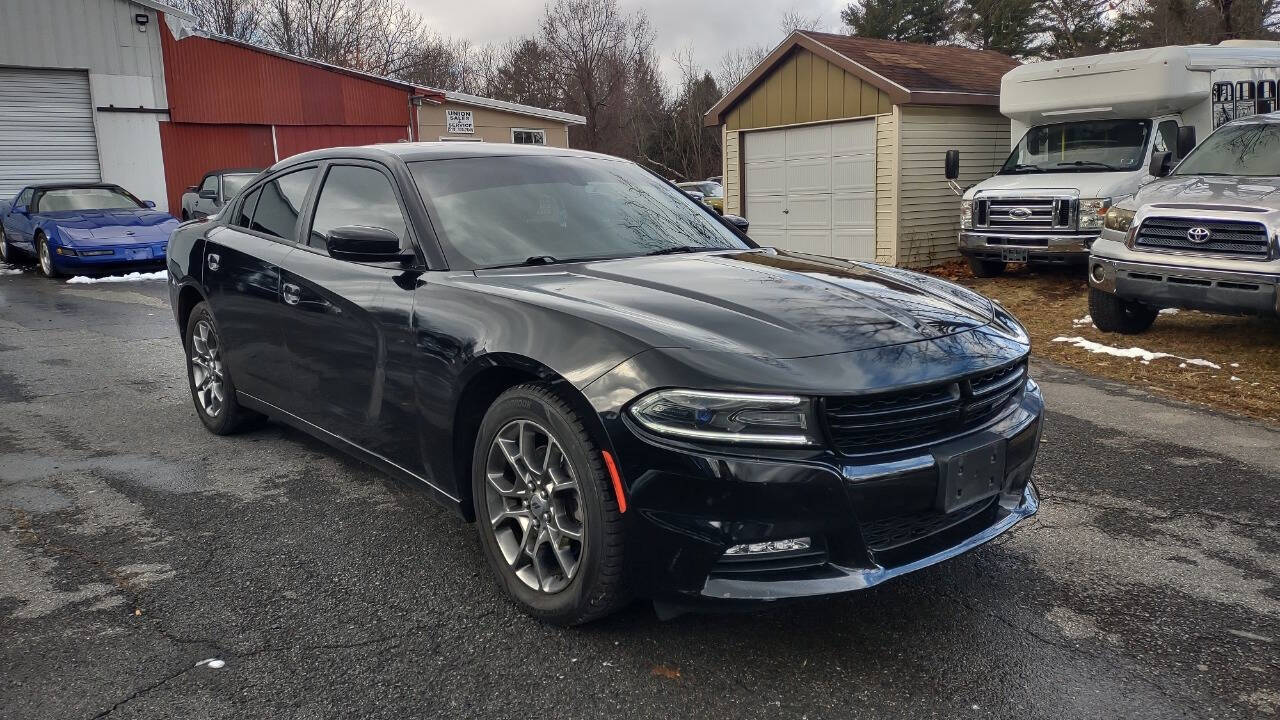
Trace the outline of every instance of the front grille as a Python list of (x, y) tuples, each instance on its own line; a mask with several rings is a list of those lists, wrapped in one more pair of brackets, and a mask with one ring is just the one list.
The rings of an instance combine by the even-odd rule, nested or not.
[(976, 227), (991, 229), (1038, 231), (1070, 228), (1072, 224), (1073, 203), (1071, 198), (1034, 197), (979, 198), (976, 210)]
[(860, 455), (895, 451), (937, 442), (979, 428), (997, 417), (1022, 390), (1026, 377), (1026, 362), (1022, 361), (954, 381), (903, 391), (851, 397), (828, 397), (823, 400), (824, 417), (829, 437), (836, 450), (845, 455)]
[(955, 526), (989, 509), (997, 498), (992, 498), (985, 502), (979, 502), (951, 513), (932, 510), (890, 517), (862, 523), (861, 527), (864, 539), (871, 550), (881, 552), (897, 548)]
[[(1271, 257), (1271, 243), (1266, 226), (1257, 222), (1222, 220), (1204, 220), (1156, 217), (1144, 219), (1135, 236), (1134, 245), (1140, 249), (1150, 249), (1266, 260)], [(1192, 242), (1188, 233), (1194, 228), (1202, 228), (1210, 232), (1205, 242)]]

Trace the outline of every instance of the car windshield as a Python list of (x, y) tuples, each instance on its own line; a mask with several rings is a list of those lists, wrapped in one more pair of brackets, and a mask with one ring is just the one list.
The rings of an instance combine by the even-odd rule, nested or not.
[(506, 157), (445, 159), (409, 163), (424, 200), (433, 208), (438, 233), (452, 267), (478, 268), (700, 250), (745, 249), (750, 246), (689, 198), (632, 163), (616, 160), (558, 156)]
[(999, 174), (1061, 172), (1091, 172), (1134, 171), (1143, 165), (1151, 124), (1150, 120), (1092, 120), (1052, 124), (1033, 127), (1026, 133), (1012, 152)]
[(223, 176), (224, 197), (230, 198), (235, 195), (257, 175), (249, 172), (244, 174), (229, 174)]
[(37, 199), (37, 212), (77, 211), (82, 210), (134, 209), (145, 207), (135, 198), (118, 188), (102, 187), (89, 187), (85, 188), (63, 188), (44, 190)]
[(1174, 175), (1280, 176), (1280, 123), (1247, 123), (1236, 125), (1225, 125), (1209, 136), (1203, 143), (1196, 147), (1176, 169)]

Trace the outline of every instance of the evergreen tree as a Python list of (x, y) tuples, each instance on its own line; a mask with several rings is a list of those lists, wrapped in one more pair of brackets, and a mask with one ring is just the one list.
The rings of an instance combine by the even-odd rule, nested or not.
[(852, 35), (926, 44), (938, 44), (948, 40), (948, 29), (954, 4), (953, 0), (859, 0), (848, 5), (841, 12), (842, 21)]
[(1035, 22), (1037, 10), (1036, 0), (962, 0), (954, 27), (957, 38), (972, 47), (998, 51), (1013, 57), (1024, 58), (1035, 54), (1039, 30)]
[(1038, 0), (1037, 24), (1047, 36), (1038, 54), (1047, 59), (1070, 58), (1107, 52), (1111, 50), (1110, 43), (1114, 41), (1109, 33), (1105, 15), (1110, 9), (1110, 0)]

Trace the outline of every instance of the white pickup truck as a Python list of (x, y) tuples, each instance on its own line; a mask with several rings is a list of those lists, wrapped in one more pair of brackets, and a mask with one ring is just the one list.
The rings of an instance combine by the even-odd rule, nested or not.
[[(1261, 41), (1229, 41), (1216, 45), (1166, 47), (1023, 65), (1002, 77), (1000, 111), (1011, 120), (1012, 152), (998, 174), (964, 191), (958, 243), (976, 275), (987, 277), (1003, 272), (1007, 262), (1084, 263), (1109, 207), (1136, 192), (1150, 178), (1148, 170), (1152, 156), (1169, 152), (1171, 163), (1186, 155), (1196, 140), (1228, 120), (1278, 110), (1276, 89), (1280, 76), (1280, 43)], [(947, 177), (953, 180), (959, 175), (954, 150), (948, 157)]]
[(1098, 330), (1136, 334), (1150, 328), (1161, 308), (1176, 307), (1234, 314), (1280, 314), (1280, 116), (1280, 112), (1231, 122), (1220, 127), (1169, 173), (1165, 157), (1152, 158), (1151, 174), (1167, 176), (1145, 185), (1136, 195), (1108, 209), (1101, 237), (1093, 244), (1088, 263), (1090, 317)]

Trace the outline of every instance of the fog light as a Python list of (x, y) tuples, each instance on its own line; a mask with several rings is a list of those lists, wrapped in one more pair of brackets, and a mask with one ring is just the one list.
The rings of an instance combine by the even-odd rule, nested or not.
[(1099, 283), (1103, 282), (1105, 278), (1105, 272), (1101, 264), (1094, 264), (1092, 268), (1092, 276), (1095, 281)]
[(797, 538), (736, 545), (731, 547), (726, 551), (724, 555), (747, 555), (796, 551), (809, 549), (812, 545), (810, 537)]
[(77, 256), (77, 251), (73, 249), (61, 246), (55, 246), (55, 254), (67, 256)]

